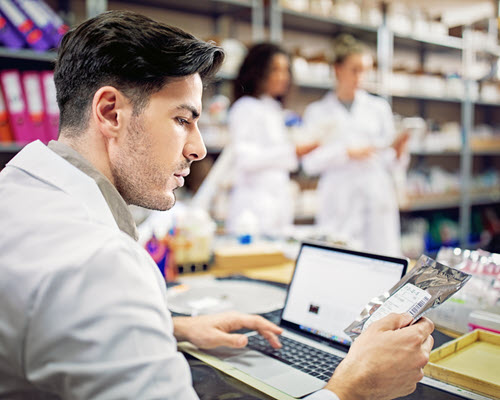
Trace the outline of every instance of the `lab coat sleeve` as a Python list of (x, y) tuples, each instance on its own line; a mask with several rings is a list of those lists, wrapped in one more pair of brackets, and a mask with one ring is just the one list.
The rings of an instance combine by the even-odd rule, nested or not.
[(170, 399), (194, 400), (198, 398), (192, 387), (191, 376), (186, 360), (177, 350), (170, 316), (165, 304), (164, 295), (149, 264), (144, 265), (145, 256), (115, 235), (104, 238), (103, 246), (92, 254), (79, 265), (46, 275), (33, 298), (27, 329), (24, 362), (26, 377), (37, 386), (55, 394), (61, 398), (80, 400), (88, 399), (99, 400), (124, 398), (133, 399)]
[(322, 173), (328, 169), (345, 164), (349, 160), (345, 147), (334, 143), (322, 145), (306, 155), (302, 157), (302, 166), (305, 172), (310, 175), (317, 175)]
[[(330, 168), (334, 168), (344, 164), (349, 161), (349, 159), (346, 146), (338, 141), (331, 141), (323, 144), (316, 149), (301, 158), (302, 167), (307, 174), (312, 175), (318, 175)], [(324, 111), (324, 107), (321, 101), (320, 102), (312, 104), (306, 108), (303, 118), (304, 126), (306, 131), (313, 133), (325, 118)]]
[(336, 394), (329, 390), (324, 389), (319, 391), (318, 391), (304, 398), (306, 400), (340, 400), (338, 396)]
[(246, 102), (243, 104), (236, 104), (230, 112), (229, 119), (229, 130), (231, 135), (236, 163), (239, 169), (249, 172), (266, 169), (274, 168), (292, 171), (298, 168), (298, 162), (293, 144), (291, 142), (271, 144), (266, 137), (270, 132), (271, 127), (266, 126), (264, 119), (257, 108), (250, 102)]

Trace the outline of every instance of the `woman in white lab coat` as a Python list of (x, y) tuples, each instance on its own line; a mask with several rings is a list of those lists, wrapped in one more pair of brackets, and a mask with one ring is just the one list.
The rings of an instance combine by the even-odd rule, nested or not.
[(406, 134), (396, 136), (391, 108), (384, 99), (369, 94), (359, 87), (363, 75), (372, 65), (372, 59), (365, 45), (348, 35), (343, 35), (335, 42), (335, 57), (333, 65), (336, 78), (336, 89), (326, 94), (322, 99), (309, 105), (304, 114), (304, 123), (309, 131), (322, 135), (320, 147), (305, 156), (302, 164), (305, 171), (312, 175), (320, 175), (318, 186), (318, 207), (316, 222), (322, 228), (346, 239), (348, 243), (367, 251), (396, 255), (401, 254), (399, 212), (396, 192), (392, 173), (404, 164), (406, 143), (408, 138)]
[(229, 232), (238, 233), (242, 224), (248, 223), (249, 214), (256, 225), (256, 230), (262, 234), (281, 234), (293, 221), (294, 207), (289, 174), (298, 167), (298, 156), (311, 149), (307, 147), (296, 148), (287, 135), (285, 128), (282, 102), (291, 85), (290, 60), (286, 52), (278, 46), (268, 43), (260, 43), (251, 48), (241, 66), (234, 84), (234, 102), (229, 113), (229, 130), (234, 153), (234, 181), (230, 196), (226, 227)]

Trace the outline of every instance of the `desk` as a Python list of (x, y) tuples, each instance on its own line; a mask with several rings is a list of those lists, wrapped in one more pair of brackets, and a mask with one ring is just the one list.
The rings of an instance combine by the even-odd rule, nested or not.
[[(241, 399), (255, 400), (258, 399), (269, 400), (273, 398), (201, 361), (190, 355), (185, 354), (192, 371), (194, 387), (201, 400), (218, 400)], [(286, 284), (290, 282), (293, 272), (293, 262), (288, 262), (282, 264), (269, 267), (263, 267), (239, 270), (237, 273), (253, 279), (274, 281)], [(463, 397), (439, 390), (422, 384), (418, 384), (417, 389), (413, 394), (402, 398), (408, 400), (460, 400), (465, 398)], [(436, 331), (433, 335), (435, 339), (435, 347), (439, 346), (452, 338)], [(210, 271), (210, 274), (221, 277), (236, 273), (234, 271), (219, 271), (215, 269)]]
[[(186, 357), (190, 366), (193, 378), (193, 384), (194, 388), (201, 400), (273, 400), (273, 398), (268, 396), (245, 384), (198, 360), (186, 353)], [(463, 400), (464, 398), (420, 384), (418, 384), (415, 392), (408, 396), (399, 398), (405, 400)]]

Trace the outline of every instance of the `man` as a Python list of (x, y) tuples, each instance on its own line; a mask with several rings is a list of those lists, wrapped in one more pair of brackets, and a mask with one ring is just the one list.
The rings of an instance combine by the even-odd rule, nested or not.
[[(196, 399), (187, 362), (176, 349), (176, 340), (189, 340), (202, 349), (219, 346), (243, 347), (247, 344), (246, 336), (229, 333), (242, 327), (258, 330), (275, 347), (279, 347), (280, 328), (260, 317), (233, 313), (211, 316), (172, 319), (167, 309), (165, 285), (150, 257), (136, 242), (136, 229), (126, 204), (161, 210), (171, 209), (175, 201), (173, 190), (182, 185), (192, 162), (202, 159), (207, 154), (196, 123), (201, 111), (202, 81), (213, 75), (223, 60), (223, 51), (184, 32), (130, 12), (109, 12), (85, 22), (64, 37), (55, 69), (55, 79), (61, 116), (59, 140), (45, 146), (38, 141), (26, 146), (0, 174), (0, 217), (2, 221), (0, 244), (0, 398), (95, 399)], [(371, 326), (357, 341), (324, 390), (311, 395), (310, 399), (335, 399), (334, 391), (342, 400), (366, 398), (385, 399), (411, 392), (420, 378), (432, 344), (432, 324), (425, 319), (409, 328), (410, 315), (392, 315)]]

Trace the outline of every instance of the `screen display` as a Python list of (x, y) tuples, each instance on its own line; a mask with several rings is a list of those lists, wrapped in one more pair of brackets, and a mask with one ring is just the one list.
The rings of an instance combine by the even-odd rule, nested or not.
[(401, 279), (405, 265), (402, 261), (398, 262), (378, 259), (367, 256), (347, 253), (333, 249), (320, 247), (304, 244), (298, 258), (293, 278), (289, 290), (286, 304), (282, 315), (282, 319), (297, 325), (303, 330), (335, 341), (344, 344), (350, 344), (351, 340), (343, 331), (355, 319), (370, 300), (388, 290)]

